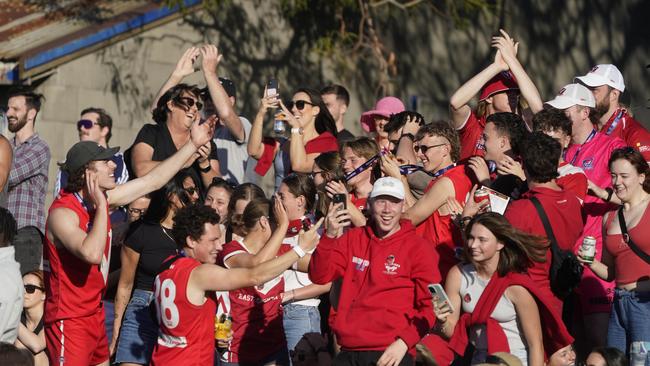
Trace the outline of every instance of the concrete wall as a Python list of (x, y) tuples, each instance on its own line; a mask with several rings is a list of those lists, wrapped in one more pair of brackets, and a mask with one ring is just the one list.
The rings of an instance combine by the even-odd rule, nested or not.
[[(239, 90), (238, 109), (250, 119), (256, 111), (263, 86), (270, 75), (280, 79), (282, 95), (288, 98), (291, 90), (303, 85), (320, 86), (327, 82), (337, 82), (347, 86), (353, 96), (347, 119), (348, 128), (359, 132), (358, 117), (363, 110), (371, 108), (376, 98), (369, 79), (373, 72), (367, 58), (345, 71), (312, 53), (308, 38), (299, 38), (298, 45), (292, 43), (293, 37), (301, 36), (279, 20), (278, 10), (268, 6), (254, 7), (251, 2), (235, 1), (231, 6), (210, 16), (204, 13), (187, 21), (175, 21), (63, 65), (37, 88), (47, 97), (36, 128), (52, 148), (51, 182), (57, 172), (56, 162), (63, 159), (66, 151), (78, 140), (75, 123), (82, 108), (92, 106), (104, 107), (114, 118), (112, 145), (128, 148), (142, 124), (150, 122), (149, 105), (185, 48), (208, 40), (217, 43), (225, 55), (220, 74), (233, 78)], [(551, 0), (523, 2), (505, 0), (492, 16), (481, 15), (470, 21), (471, 26), (458, 27), (423, 7), (414, 14), (391, 10), (380, 25), (389, 46), (396, 50), (398, 74), (393, 80), (396, 95), (406, 101), (413, 95), (419, 96), (420, 110), (427, 119), (447, 118), (447, 98), (463, 82), (485, 67), (494, 56), (489, 46), (489, 37), (503, 26), (521, 43), (520, 58), (546, 100), (576, 75), (583, 75), (596, 63), (615, 63), (622, 69), (627, 85), (626, 100), (640, 120), (650, 122), (648, 107), (650, 70), (645, 68), (650, 61), (650, 51), (647, 46), (650, 36), (646, 22), (650, 9), (650, 2), (641, 0), (584, 2)], [(189, 78), (189, 82), (203, 84), (199, 72)]]

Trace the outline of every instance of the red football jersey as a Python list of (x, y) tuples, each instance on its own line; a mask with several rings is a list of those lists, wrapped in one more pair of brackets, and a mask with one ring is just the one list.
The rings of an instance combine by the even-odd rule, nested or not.
[(477, 117), (474, 111), (471, 111), (465, 124), (458, 130), (461, 147), (461, 151), (460, 160), (464, 160), (474, 156), (483, 156), (486, 154), (482, 137), (486, 121), (486, 117)]
[[(44, 279), (46, 291), (45, 312), (45, 322), (49, 324), (58, 320), (72, 318), (88, 316), (99, 312), (102, 295), (105, 289), (109, 266), (112, 233), (109, 219), (108, 224), (108, 233), (101, 264), (97, 265), (88, 263), (77, 257), (62, 246), (57, 246), (46, 236), (43, 257)], [(90, 231), (95, 215), (91, 216), (79, 196), (75, 194), (62, 191), (52, 204), (48, 212), (58, 208), (66, 208), (72, 210), (79, 217), (79, 227), (86, 232)]]
[[(233, 338), (226, 353), (221, 357), (224, 361), (236, 363), (258, 363), (281, 350), (286, 344), (283, 323), (281, 294), (284, 290), (284, 281), (281, 275), (259, 286), (250, 287), (229, 291), (229, 305), (232, 323)], [(236, 255), (250, 252), (243, 242), (231, 241), (223, 246), (223, 250), (219, 254), (218, 263), (228, 268), (225, 261)], [(279, 254), (288, 250), (280, 248)]]
[(214, 361), (214, 319), (216, 311), (216, 300), (213, 292), (205, 294), (210, 294), (203, 305), (198, 306), (191, 303), (187, 296), (187, 287), (191, 272), (202, 263), (192, 258), (180, 257), (169, 268), (159, 273), (154, 282), (154, 290), (156, 313), (158, 318), (159, 330), (158, 340), (155, 346), (150, 365), (212, 365)]

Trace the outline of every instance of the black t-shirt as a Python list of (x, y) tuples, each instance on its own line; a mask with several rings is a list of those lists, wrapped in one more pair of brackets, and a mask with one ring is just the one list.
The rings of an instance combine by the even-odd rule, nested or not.
[[(152, 157), (152, 161), (162, 161), (168, 158), (178, 151), (173, 141), (166, 124), (161, 125), (155, 124), (147, 124), (142, 127), (137, 136), (133, 145), (135, 145), (141, 142), (145, 143), (154, 149)], [(206, 187), (203, 186), (202, 182), (200, 169), (197, 161), (195, 161), (193, 165), (186, 169), (193, 177), (202, 192), (205, 192)], [(210, 160), (218, 160), (217, 152), (217, 148), (214, 142), (210, 140), (211, 148)]]
[[(140, 254), (134, 281), (134, 288), (149, 291), (153, 291), (153, 283), (163, 261), (169, 257), (176, 254), (177, 245), (172, 239), (170, 230), (165, 229), (159, 224), (155, 223), (143, 222), (138, 228), (128, 235), (125, 241), (125, 245)], [(167, 235), (164, 231), (167, 230)]]
[(509, 175), (497, 175), (496, 179), (492, 183), (490, 187), (496, 191), (501, 193), (515, 200), (520, 198), (522, 194), (528, 190), (527, 184), (518, 177), (517, 176), (508, 174)]

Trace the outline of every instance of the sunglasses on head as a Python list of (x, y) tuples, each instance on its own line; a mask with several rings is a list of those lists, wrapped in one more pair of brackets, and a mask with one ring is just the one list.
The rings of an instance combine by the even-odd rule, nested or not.
[(37, 290), (36, 289), (43, 291), (46, 290), (42, 287), (31, 284), (26, 284), (24, 286), (26, 293), (32, 294), (33, 293)]
[(416, 145), (414, 146), (414, 150), (417, 154), (420, 150), (424, 155), (430, 149), (437, 147), (446, 145), (446, 143), (441, 143), (443, 144), (438, 144), (429, 146), (423, 145)]
[(81, 130), (81, 128), (87, 129), (91, 129), (93, 126), (99, 124), (97, 123), (87, 119), (82, 119), (77, 122), (77, 129), (80, 130)]
[(184, 97), (178, 96), (172, 99), (178, 104), (185, 107), (190, 108), (196, 105), (197, 109), (197, 110), (201, 110), (203, 107), (203, 103), (200, 102), (194, 99), (189, 97)]
[(302, 110), (304, 109), (306, 104), (308, 104), (312, 106), (316, 105), (312, 103), (307, 101), (302, 100), (298, 100), (296, 101), (290, 101), (286, 103), (286, 105), (287, 109), (291, 110), (293, 108), (294, 104), (298, 110)]

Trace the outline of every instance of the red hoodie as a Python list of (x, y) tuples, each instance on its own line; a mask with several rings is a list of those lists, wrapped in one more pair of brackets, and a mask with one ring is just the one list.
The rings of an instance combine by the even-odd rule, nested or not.
[(410, 221), (401, 220), (399, 231), (383, 239), (377, 238), (370, 226), (351, 229), (338, 239), (323, 236), (311, 258), (309, 273), (311, 281), (322, 285), (342, 277), (342, 283), (336, 317), (333, 329), (342, 348), (351, 351), (384, 350), (399, 337), (412, 349), (434, 324), (435, 318), (432, 306), (432, 298), (426, 286), (431, 283), (439, 283), (441, 279), (437, 265), (438, 259), (430, 243), (415, 234), (415, 230)]

